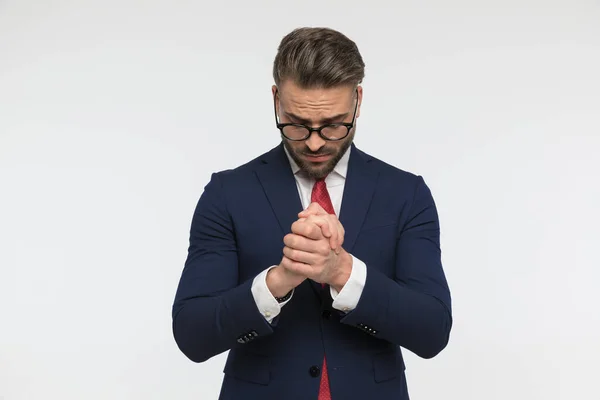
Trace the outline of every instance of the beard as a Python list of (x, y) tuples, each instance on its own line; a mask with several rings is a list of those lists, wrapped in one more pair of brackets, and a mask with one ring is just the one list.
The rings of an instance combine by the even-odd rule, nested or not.
[[(339, 143), (339, 142), (334, 145), (326, 144), (316, 152), (311, 151), (309, 147), (305, 145), (301, 147), (296, 147), (292, 146), (291, 142), (283, 138), (283, 142), (291, 157), (305, 174), (311, 178), (317, 179), (322, 179), (332, 172), (339, 161), (351, 145), (354, 138), (354, 127), (349, 135)], [(325, 162), (312, 162), (303, 158), (302, 155), (318, 156), (321, 155), (332, 155), (331, 159)]]

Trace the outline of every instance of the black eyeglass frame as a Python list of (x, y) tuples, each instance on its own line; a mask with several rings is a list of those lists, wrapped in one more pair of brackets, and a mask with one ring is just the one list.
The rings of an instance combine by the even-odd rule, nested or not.
[[(349, 135), (350, 131), (354, 126), (358, 104), (358, 89), (356, 89), (356, 102), (352, 122), (348, 123), (336, 123), (323, 125), (317, 128), (313, 128), (303, 124), (289, 123), (281, 123), (278, 121), (276, 98), (277, 100), (278, 92), (276, 88), (274, 99), (274, 109), (276, 126), (280, 131), (282, 136), (291, 141), (306, 141), (312, 134), (312, 132), (317, 132), (322, 139), (328, 141), (339, 141), (345, 139)], [(306, 129), (308, 132), (305, 137), (298, 139), (293, 139), (286, 136), (283, 130), (288, 126), (294, 126)], [(342, 126), (346, 127), (347, 131), (345, 135), (339, 138), (332, 139), (327, 137), (322, 134), (322, 130), (326, 128), (336, 128)]]

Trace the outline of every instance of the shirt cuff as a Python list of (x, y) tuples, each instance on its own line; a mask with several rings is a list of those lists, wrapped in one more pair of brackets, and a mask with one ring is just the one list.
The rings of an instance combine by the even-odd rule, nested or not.
[(279, 314), (283, 305), (290, 301), (292, 296), (287, 300), (281, 303), (278, 302), (270, 291), (266, 283), (266, 279), (268, 271), (277, 266), (271, 266), (262, 272), (254, 278), (251, 288), (252, 295), (259, 311), (270, 324), (275, 317)]
[(332, 307), (336, 309), (347, 313), (355, 309), (360, 299), (365, 285), (367, 272), (366, 263), (353, 256), (352, 257), (353, 262), (350, 277), (339, 293), (334, 288), (330, 286), (330, 292), (333, 300)]

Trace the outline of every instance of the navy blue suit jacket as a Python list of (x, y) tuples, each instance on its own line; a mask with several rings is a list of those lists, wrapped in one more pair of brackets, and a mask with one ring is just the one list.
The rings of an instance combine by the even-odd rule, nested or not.
[(364, 153), (352, 145), (347, 176), (339, 218), (345, 229), (344, 249), (367, 264), (366, 283), (357, 307), (346, 314), (333, 309), (329, 291), (308, 279), (298, 286), (291, 300), (270, 325), (259, 312), (251, 292), (252, 279), (266, 268), (281, 261), (284, 235), (288, 233), (302, 207), (295, 180), (281, 144), (270, 151), (238, 168), (213, 174), (198, 202), (191, 225), (189, 252), (177, 291), (172, 313), (174, 337), (181, 351), (194, 362), (201, 362), (230, 349), (225, 367), (220, 399), (317, 399), (320, 368), (326, 352), (332, 399), (339, 400), (360, 398), (387, 399), (408, 399), (401, 346), (424, 358), (432, 358), (447, 345), (452, 324), (450, 291), (441, 265), (438, 216), (431, 193), (421, 177), (400, 170)]

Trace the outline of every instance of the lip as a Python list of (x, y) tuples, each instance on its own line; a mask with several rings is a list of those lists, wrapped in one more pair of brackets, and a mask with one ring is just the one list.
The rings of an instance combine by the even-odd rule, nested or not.
[(331, 155), (322, 155), (316, 156), (304, 154), (304, 157), (309, 160), (313, 162), (321, 162), (328, 161), (331, 157)]

